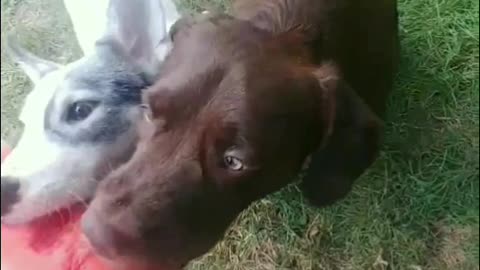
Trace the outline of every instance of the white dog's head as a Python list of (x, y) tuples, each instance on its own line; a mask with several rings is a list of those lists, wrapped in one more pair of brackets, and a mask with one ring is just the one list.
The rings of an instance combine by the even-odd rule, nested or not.
[[(20, 118), (24, 125), (24, 131), (17, 145), (1, 167), (1, 206), (2, 222), (8, 224), (22, 224), (76, 203), (87, 201), (93, 196), (98, 180), (129, 157), (136, 142), (135, 124), (140, 114), (141, 91), (151, 85), (160, 71), (160, 64), (170, 49), (171, 44), (167, 30), (179, 17), (172, 0), (110, 0), (106, 13), (106, 27), (92, 25), (79, 27), (79, 19), (84, 25), (90, 22), (89, 14), (71, 16), (78, 36), (81, 41), (80, 31), (88, 31), (89, 27), (98, 27), (105, 30), (90, 51), (87, 45), (81, 45), (87, 55), (78, 61), (64, 66), (41, 59), (20, 48), (11, 38), (7, 45), (11, 55), (33, 81), (34, 88), (26, 99)], [(92, 40), (91, 35), (83, 35)]]

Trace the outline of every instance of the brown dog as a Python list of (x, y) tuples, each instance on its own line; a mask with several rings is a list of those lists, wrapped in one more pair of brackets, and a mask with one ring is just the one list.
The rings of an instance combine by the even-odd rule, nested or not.
[(184, 19), (178, 22), (173, 32), (174, 48), (164, 65), (163, 74), (154, 87), (147, 91), (144, 99), (149, 108), (140, 129), (140, 141), (132, 160), (104, 180), (84, 219), (85, 232), (98, 252), (112, 259), (127, 258), (162, 266), (176, 268), (205, 253), (217, 243), (233, 220), (254, 201), (291, 183), (308, 157), (312, 157), (310, 168), (302, 184), (307, 196), (315, 205), (324, 206), (344, 197), (349, 191), (353, 183), (375, 160), (379, 148), (381, 133), (381, 117), (391, 88), (398, 55), (396, 0), (239, 0), (234, 15), (212, 15), (197, 19)]

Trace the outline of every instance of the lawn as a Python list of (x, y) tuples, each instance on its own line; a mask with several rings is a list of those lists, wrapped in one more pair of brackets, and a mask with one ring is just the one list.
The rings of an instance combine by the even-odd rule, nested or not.
[[(470, 270), (479, 269), (479, 0), (400, 0), (401, 30), (403, 49), (401, 68), (394, 93), (390, 99), (385, 148), (379, 160), (360, 181), (348, 199), (328, 209), (318, 210), (308, 206), (294, 186), (257, 203), (242, 215), (215, 250), (190, 266), (194, 270), (290, 270), (351, 269)], [(1, 138), (14, 138), (21, 128), (15, 119), (24, 95), (30, 88), (29, 82), (4, 54), (3, 38), (6, 33), (14, 31), (21, 42), (39, 55), (64, 63), (78, 58), (80, 50), (76, 44), (61, 0), (1, 0), (1, 30), (2, 40), (1, 63)], [(226, 8), (229, 4), (224, 0), (181, 0), (182, 9), (191, 11), (206, 8)]]

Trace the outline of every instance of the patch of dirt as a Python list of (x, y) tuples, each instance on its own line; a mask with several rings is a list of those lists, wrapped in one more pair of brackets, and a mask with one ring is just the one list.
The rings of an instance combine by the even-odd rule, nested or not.
[(432, 256), (426, 268), (427, 269), (435, 270), (452, 269), (479, 270), (479, 265), (473, 265), (472, 259), (466, 250), (467, 246), (472, 242), (472, 239), (478, 239), (478, 230), (476, 231), (470, 227), (454, 227), (442, 225), (435, 226), (435, 231), (437, 240), (434, 247)]

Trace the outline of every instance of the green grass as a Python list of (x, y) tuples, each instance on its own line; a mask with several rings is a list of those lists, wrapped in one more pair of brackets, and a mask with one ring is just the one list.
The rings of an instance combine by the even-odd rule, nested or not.
[[(380, 159), (362, 179), (347, 200), (328, 209), (318, 210), (307, 206), (296, 188), (292, 187), (259, 202), (243, 214), (214, 251), (192, 264), (191, 269), (220, 270), (257, 270), (384, 269), (479, 270), (479, 4), (477, 0), (400, 0), (403, 53), (401, 68), (396, 89), (390, 101), (385, 148)], [(60, 0), (2, 0), (2, 35), (13, 30), (34, 51), (41, 55), (64, 63), (77, 57), (79, 52)], [(5, 56), (2, 45), (1, 66), (1, 133), (4, 138), (13, 136), (19, 128), (15, 118), (23, 96), (30, 87), (25, 77)], [(190, 11), (205, 8), (226, 8), (229, 4), (223, 0), (182, 0), (182, 7)]]

